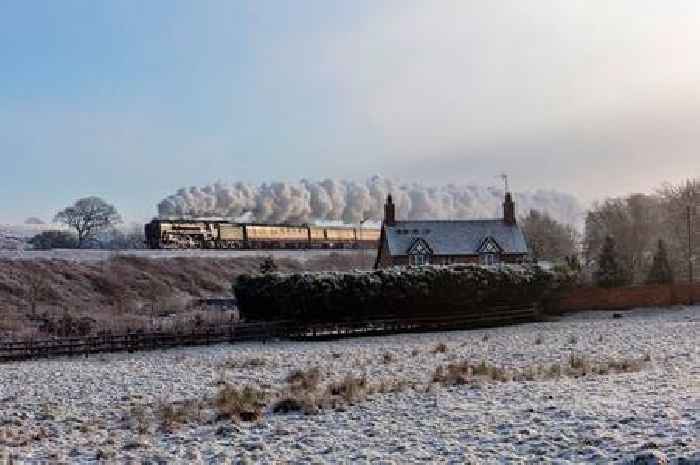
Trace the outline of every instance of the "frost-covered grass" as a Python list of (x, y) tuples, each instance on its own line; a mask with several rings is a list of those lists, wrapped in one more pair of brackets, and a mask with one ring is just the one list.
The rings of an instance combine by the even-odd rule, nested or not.
[[(700, 308), (642, 310), (614, 320), (610, 311), (572, 315), (557, 321), (483, 330), (401, 335), (330, 342), (222, 345), (214, 347), (10, 364), (0, 366), (0, 452), (24, 459), (41, 458), (53, 463), (94, 463), (99, 458), (109, 463), (148, 459), (153, 463), (272, 463), (358, 463), (375, 461), (447, 463), (615, 463), (654, 447), (671, 457), (690, 457), (700, 449), (700, 391), (699, 334)], [(450, 368), (466, 382), (434, 382), (436, 371), (449, 372)], [(561, 373), (549, 372), (556, 365)]]

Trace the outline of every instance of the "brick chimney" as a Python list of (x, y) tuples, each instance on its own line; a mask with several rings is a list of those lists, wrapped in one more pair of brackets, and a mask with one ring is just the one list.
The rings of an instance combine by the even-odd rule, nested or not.
[(516, 225), (515, 207), (515, 203), (513, 201), (512, 196), (510, 192), (505, 192), (505, 199), (503, 205), (503, 215), (504, 213), (503, 219), (506, 224), (511, 225)]
[(383, 223), (387, 226), (394, 226), (396, 222), (395, 215), (395, 206), (392, 200), (391, 194), (389, 194), (386, 202), (384, 206), (384, 219)]

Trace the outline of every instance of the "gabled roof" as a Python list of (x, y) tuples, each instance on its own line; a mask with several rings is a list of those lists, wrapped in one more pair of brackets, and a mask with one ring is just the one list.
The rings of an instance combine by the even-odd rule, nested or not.
[(406, 253), (409, 255), (433, 255), (434, 253), (430, 247), (425, 240), (421, 238), (416, 238), (408, 249)]
[(502, 253), (503, 250), (495, 239), (490, 236), (484, 238), (481, 244), (477, 249), (477, 253)]
[(389, 251), (393, 256), (402, 255), (407, 255), (409, 250), (416, 240), (420, 238), (425, 242), (435, 255), (476, 255), (489, 238), (506, 254), (527, 254), (528, 250), (523, 233), (517, 225), (507, 224), (501, 218), (492, 220), (426, 221), (398, 221), (392, 226), (384, 226)]

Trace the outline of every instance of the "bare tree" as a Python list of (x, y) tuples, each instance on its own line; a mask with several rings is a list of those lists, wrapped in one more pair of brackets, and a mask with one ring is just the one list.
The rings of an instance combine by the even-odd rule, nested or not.
[[(659, 223), (664, 232), (658, 236), (666, 238), (666, 242), (669, 262), (677, 277), (688, 277), (689, 258), (697, 257), (700, 252), (700, 226), (697, 215), (700, 204), (700, 179), (696, 178), (675, 185), (666, 183), (658, 192), (663, 206), (663, 218)], [(690, 226), (688, 222), (688, 208), (690, 212)], [(691, 232), (690, 243), (688, 236)], [(688, 250), (690, 245), (693, 250)]]
[[(646, 280), (656, 252), (659, 238), (664, 241), (666, 255), (671, 271), (676, 277), (688, 275), (689, 261), (700, 252), (700, 229), (697, 225), (697, 208), (700, 204), (700, 179), (689, 179), (679, 184), (666, 183), (652, 195), (635, 194), (624, 197), (607, 199), (593, 206), (586, 217), (585, 250), (589, 265), (595, 265), (599, 253), (608, 235), (615, 236), (618, 258), (621, 265), (634, 282), (642, 282)], [(691, 214), (689, 232), (688, 209)]]
[(31, 274), (27, 282), (27, 287), (25, 291), (25, 296), (29, 306), (31, 316), (36, 316), (38, 305), (48, 297), (50, 289), (47, 280), (37, 273)]
[(87, 240), (93, 239), (97, 232), (103, 230), (121, 222), (121, 218), (114, 206), (110, 205), (100, 198), (95, 196), (80, 199), (73, 205), (68, 207), (61, 211), (55, 216), (54, 221), (63, 223), (76, 230), (78, 238), (78, 247), (82, 247)]
[(528, 214), (518, 221), (521, 226), (526, 237), (528, 245), (533, 256), (538, 259), (543, 259), (563, 262), (572, 257), (577, 255), (577, 248), (576, 243), (579, 234), (573, 226), (557, 222), (546, 213), (535, 210), (530, 210)]
[(638, 282), (643, 281), (654, 253), (657, 238), (665, 236), (659, 233), (662, 215), (659, 197), (655, 196), (639, 194), (634, 194), (626, 197), (607, 199), (600, 203), (596, 203), (588, 213), (586, 220), (585, 243), (584, 248), (589, 265), (596, 262), (608, 236), (615, 237), (617, 257), (622, 267), (633, 281)]

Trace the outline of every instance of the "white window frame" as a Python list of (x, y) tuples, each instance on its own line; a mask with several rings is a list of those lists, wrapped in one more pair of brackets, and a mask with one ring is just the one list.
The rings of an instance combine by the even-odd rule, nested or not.
[(413, 255), (409, 255), (409, 263), (410, 265), (419, 266), (431, 265), (431, 260), (430, 255), (424, 254), (411, 254)]

